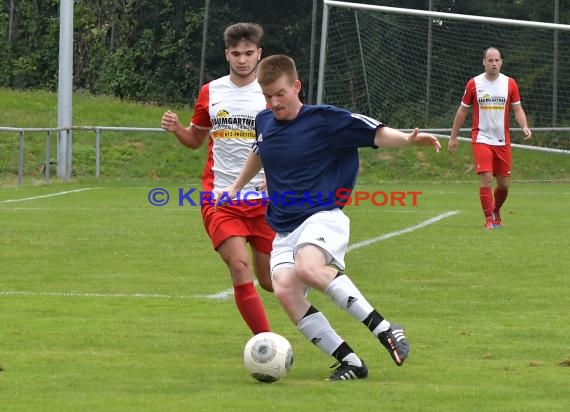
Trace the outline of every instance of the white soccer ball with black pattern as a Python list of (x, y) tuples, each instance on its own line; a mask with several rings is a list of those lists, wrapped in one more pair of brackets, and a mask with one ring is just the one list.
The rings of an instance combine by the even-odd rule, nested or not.
[(253, 336), (247, 343), (244, 350), (244, 364), (246, 369), (252, 377), (262, 382), (275, 382), (282, 378), (288, 373), (292, 366), (293, 362), (293, 350), (291, 345), (286, 338), (278, 334), (271, 332), (264, 332)]

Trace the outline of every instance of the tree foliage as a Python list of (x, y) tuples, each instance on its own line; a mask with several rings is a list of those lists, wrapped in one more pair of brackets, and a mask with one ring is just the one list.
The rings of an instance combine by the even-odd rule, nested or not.
[[(76, 91), (110, 95), (136, 101), (167, 103), (191, 103), (199, 87), (205, 0), (74, 0), (74, 87)], [(313, 0), (211, 0), (208, 16), (208, 34), (205, 46), (205, 82), (227, 73), (222, 34), (225, 27), (238, 21), (254, 21), (262, 24), (266, 32), (263, 55), (283, 53), (295, 56), (303, 83), (307, 86), (310, 75), (316, 71), (316, 65), (311, 69), (311, 45)], [(59, 0), (4, 0), (0, 13), (0, 59), (0, 86), (23, 89), (38, 88), (55, 90), (57, 86), (59, 34)], [(554, 0), (482, 0), (476, 1), (433, 0), (433, 10), (446, 12), (540, 21), (553, 21)], [(518, 57), (514, 61), (519, 65), (522, 78), (538, 88), (548, 81), (549, 67), (534, 67), (528, 58)], [(409, 8), (427, 9), (428, 2), (420, 0), (361, 0), (367, 3)], [(570, 0), (560, 0), (560, 23), (570, 23)], [(317, 59), (323, 1), (319, 1), (314, 57)], [(523, 44), (514, 34), (510, 41), (519, 42), (519, 48), (536, 46)], [(406, 39), (396, 37), (389, 40), (405, 46)], [(416, 84), (402, 84), (403, 89), (416, 90)], [(567, 43), (560, 47), (570, 47)]]
[[(193, 99), (199, 86), (205, 1), (199, 0), (75, 0), (74, 5), (74, 90), (97, 94), (104, 94), (137, 101), (169, 103), (187, 103)], [(0, 27), (2, 34), (0, 53), (3, 62), (0, 68), (0, 86), (24, 89), (39, 88), (53, 90), (57, 88), (59, 35), (59, 0), (5, 0), (0, 15)], [(205, 81), (227, 74), (222, 35), (225, 27), (238, 21), (253, 21), (261, 23), (266, 31), (265, 54), (288, 53), (296, 55), (301, 70), (308, 71), (312, 2), (303, 0), (287, 1), (261, 0), (227, 1), (211, 0), (208, 18)]]

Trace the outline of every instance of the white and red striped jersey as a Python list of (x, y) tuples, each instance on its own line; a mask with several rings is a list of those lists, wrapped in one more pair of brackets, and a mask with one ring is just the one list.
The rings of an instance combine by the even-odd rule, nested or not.
[(466, 107), (473, 107), (472, 126), (472, 142), (493, 145), (510, 145), (509, 115), (510, 105), (522, 104), (517, 84), (514, 79), (502, 74), (495, 80), (488, 80), (485, 76), (485, 72), (468, 81), (462, 100), (461, 104)]
[[(202, 185), (205, 192), (224, 188), (233, 183), (238, 176), (251, 150), (252, 145), (255, 140), (255, 118), (258, 112), (267, 107), (265, 99), (257, 80), (243, 87), (236, 86), (227, 75), (204, 85), (200, 91), (195, 106), (195, 110), (190, 123), (196, 127), (210, 130), (207, 161), (203, 170)], [(244, 192), (254, 191), (263, 179), (263, 170), (243, 188)], [(261, 192), (258, 197), (254, 195), (247, 197), (252, 199), (261, 197)]]

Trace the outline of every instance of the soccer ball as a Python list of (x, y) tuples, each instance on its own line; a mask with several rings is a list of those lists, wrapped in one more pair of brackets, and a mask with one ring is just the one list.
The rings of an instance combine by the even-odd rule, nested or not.
[(275, 382), (282, 378), (288, 373), (292, 366), (293, 360), (293, 352), (292, 347), (287, 339), (280, 335), (272, 332), (264, 332), (253, 336), (247, 343), (244, 350), (244, 364), (246, 369), (252, 377), (262, 382)]

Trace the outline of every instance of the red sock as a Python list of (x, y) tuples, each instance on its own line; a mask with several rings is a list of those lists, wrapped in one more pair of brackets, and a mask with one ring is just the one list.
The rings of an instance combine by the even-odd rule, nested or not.
[(486, 218), (488, 218), (492, 216), (493, 208), (493, 196), (492, 191), (490, 187), (480, 187), (480, 199), (483, 212)]
[(245, 284), (234, 286), (234, 299), (242, 317), (254, 334), (270, 331), (269, 324), (264, 308), (263, 303), (252, 281)]
[(506, 191), (501, 189), (497, 187), (494, 191), (494, 211), (497, 213), (505, 201), (508, 195), (508, 190)]

